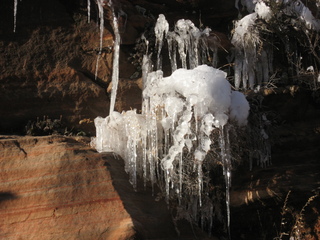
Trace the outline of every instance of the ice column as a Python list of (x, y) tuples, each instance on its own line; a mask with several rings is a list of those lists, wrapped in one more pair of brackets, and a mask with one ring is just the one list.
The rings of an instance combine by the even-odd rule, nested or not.
[(160, 55), (163, 44), (163, 38), (166, 37), (167, 34), (169, 30), (169, 25), (165, 18), (166, 17), (162, 14), (160, 14), (158, 18), (154, 29), (156, 40), (156, 45), (158, 46), (157, 55), (157, 69), (161, 70), (161, 60)]
[(168, 45), (169, 57), (171, 65), (171, 70), (173, 73), (176, 69), (177, 71), (176, 51), (176, 47), (177, 49), (176, 43), (174, 39), (175, 33), (173, 32), (169, 32), (168, 35), (167, 39)]

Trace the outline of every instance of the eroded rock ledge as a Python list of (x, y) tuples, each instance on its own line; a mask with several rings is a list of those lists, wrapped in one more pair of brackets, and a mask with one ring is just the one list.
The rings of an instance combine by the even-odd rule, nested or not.
[(104, 158), (83, 143), (84, 139), (69, 138), (54, 136), (47, 137), (7, 137), (0, 140), (0, 166), (1, 171), (0, 178), (0, 239), (7, 239), (127, 239), (135, 234), (131, 217), (125, 209), (119, 195), (115, 190), (112, 184), (112, 179)]

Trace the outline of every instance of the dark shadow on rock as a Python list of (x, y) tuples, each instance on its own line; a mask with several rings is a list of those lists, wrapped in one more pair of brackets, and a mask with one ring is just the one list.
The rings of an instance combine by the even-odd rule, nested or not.
[[(106, 161), (105, 165), (110, 172), (113, 182), (115, 188), (122, 200), (126, 210), (130, 215), (133, 221), (135, 229), (137, 233), (134, 239), (140, 240), (144, 239), (165, 240), (177, 240), (206, 239), (210, 239), (196, 227), (192, 227), (190, 223), (182, 221), (178, 222), (178, 226), (173, 222), (171, 212), (163, 198), (160, 200), (156, 200), (156, 196), (159, 191), (155, 186), (154, 195), (152, 197), (152, 190), (150, 184), (144, 189), (142, 180), (140, 180), (140, 184), (137, 191), (135, 191), (129, 181), (128, 175), (124, 169), (124, 162), (120, 157), (116, 157), (113, 153), (104, 153), (102, 158)], [(180, 232), (180, 237), (177, 232), (176, 229)]]
[(19, 197), (17, 195), (11, 192), (7, 192), (8, 191), (4, 192), (0, 192), (0, 203), (4, 201), (16, 199)]

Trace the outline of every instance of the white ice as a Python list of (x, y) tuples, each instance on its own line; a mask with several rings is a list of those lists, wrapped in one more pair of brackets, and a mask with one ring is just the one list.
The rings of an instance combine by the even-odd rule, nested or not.
[(119, 66), (120, 46), (121, 40), (118, 23), (118, 20), (114, 9), (112, 0), (111, 0), (107, 2), (109, 3), (108, 4), (111, 9), (112, 15), (112, 25), (115, 37), (114, 43), (113, 56), (112, 80), (112, 89), (111, 94), (110, 107), (109, 114), (111, 114), (114, 110), (118, 85), (119, 79)]
[[(284, 4), (288, 7), (283, 11), (290, 16), (291, 15), (295, 16), (300, 21), (305, 24), (305, 25), (307, 29), (312, 29), (318, 31), (320, 30), (320, 21), (314, 17), (310, 9), (305, 6), (302, 1), (298, 0), (295, 1), (283, 0)], [(293, 20), (292, 24), (295, 24), (294, 20)]]
[[(252, 13), (237, 21), (235, 24), (234, 34), (233, 35), (231, 41), (235, 48), (235, 88), (239, 89), (241, 82), (243, 86), (246, 90), (248, 82), (250, 88), (253, 88), (255, 83), (255, 68), (257, 67), (257, 63), (259, 59), (264, 62), (268, 60), (260, 57), (257, 53), (257, 49), (261, 42), (258, 29), (255, 24), (256, 19), (258, 18), (257, 13)], [(264, 79), (265, 81), (268, 79)]]
[[(177, 56), (179, 56), (181, 63), (181, 67), (186, 69), (188, 68), (192, 69), (202, 64), (208, 60), (209, 56), (208, 52), (209, 52), (207, 44), (206, 39), (209, 35), (211, 29), (207, 28), (203, 30), (198, 29), (190, 20), (181, 19), (176, 22), (175, 26), (173, 31), (169, 31), (169, 25), (163, 14), (159, 14), (155, 28), (155, 32), (157, 49), (157, 69), (161, 69), (161, 60), (160, 55), (163, 44), (163, 38), (166, 37), (168, 45), (169, 53), (169, 60), (170, 58), (172, 73), (178, 68), (177, 63), (178, 61)], [(217, 62), (216, 55), (212, 60), (213, 63)]]
[(90, 0), (87, 0), (87, 11), (88, 19), (88, 23), (90, 23), (90, 19), (91, 5)]
[[(166, 172), (168, 184), (178, 184), (171, 182), (173, 171), (177, 164), (175, 159), (182, 157), (184, 149), (196, 149), (193, 153), (198, 162), (202, 162), (210, 149), (211, 141), (210, 134), (214, 128), (222, 128), (227, 124), (230, 118), (242, 126), (246, 124), (246, 117), (248, 116), (249, 106), (243, 94), (232, 91), (229, 83), (224, 72), (205, 65), (201, 65), (191, 70), (183, 69), (178, 69), (170, 77), (162, 77), (162, 71), (150, 72), (143, 92), (144, 104), (144, 114), (137, 114), (134, 110), (121, 113), (112, 112), (106, 119), (100, 118), (95, 119), (97, 134), (92, 143), (99, 152), (112, 151), (123, 157), (126, 162), (126, 169), (130, 176), (131, 182), (136, 186), (137, 169), (141, 166), (140, 174), (150, 178), (146, 165), (159, 165)], [(165, 133), (170, 133), (171, 145), (164, 147), (159, 137)], [(156, 162), (160, 156), (149, 149), (158, 150), (163, 147), (167, 149), (162, 152), (161, 162)], [(196, 118), (200, 120), (199, 129), (195, 128)], [(190, 136), (194, 136), (191, 142)], [(158, 155), (156, 158), (153, 154)]]
[(99, 27), (100, 31), (99, 44), (98, 54), (96, 62), (95, 79), (96, 80), (97, 78), (99, 66), (99, 62), (101, 57), (103, 44), (103, 40), (104, 26), (104, 10), (103, 5), (104, 7), (104, 1), (102, 0), (97, 0), (98, 11), (100, 24)]
[(272, 18), (272, 14), (273, 14), (269, 6), (268, 6), (262, 1), (258, 1), (256, 4), (254, 9), (258, 16), (262, 19), (266, 20), (267, 22)]
[[(249, 88), (254, 89), (255, 85), (260, 85), (269, 81), (269, 75), (273, 73), (272, 64), (273, 54), (271, 44), (260, 39), (261, 21), (257, 21), (261, 19), (268, 23), (273, 18), (278, 18), (280, 22), (283, 15), (290, 21), (293, 28), (299, 31), (303, 28), (306, 33), (311, 30), (320, 31), (320, 20), (315, 18), (309, 8), (305, 6), (301, 0), (297, 0), (293, 1), (289, 0), (278, 0), (273, 2), (281, 8), (281, 10), (276, 12), (270, 6), (270, 1), (264, 0), (241, 0), (241, 5), (245, 7), (249, 13), (249, 14), (236, 22), (233, 36), (232, 37), (232, 43), (235, 47), (234, 53), (235, 59), (235, 88), (238, 89), (241, 85), (245, 89)], [(235, 0), (235, 5), (239, 10), (239, 0)], [(263, 26), (268, 31), (267, 26)]]
[(239, 124), (237, 125), (243, 126), (247, 124), (247, 120), (250, 108), (250, 107), (243, 93), (236, 91), (232, 91), (231, 96), (230, 118), (230, 119), (234, 120)]
[(163, 38), (165, 38), (169, 30), (169, 25), (165, 18), (166, 17), (162, 14), (160, 14), (157, 20), (154, 30), (156, 39), (157, 51), (157, 69), (161, 69), (161, 60), (160, 55), (163, 44)]
[(16, 32), (16, 24), (17, 12), (18, 0), (14, 0), (14, 27), (13, 32)]
[[(175, 32), (167, 32), (168, 26), (161, 15), (158, 20), (157, 33), (157, 42), (158, 48), (166, 32), (168, 37), (176, 44), (180, 60), (185, 61), (184, 68), (176, 69), (169, 77), (163, 77), (163, 70), (152, 71), (151, 53), (144, 56), (142, 69), (144, 86), (142, 96), (143, 100), (142, 107), (142, 113), (138, 114), (135, 110), (119, 113), (112, 111), (107, 118), (95, 118), (95, 124), (97, 133), (91, 144), (100, 152), (113, 152), (121, 156), (125, 162), (125, 169), (133, 186), (137, 189), (137, 175), (143, 177), (145, 187), (148, 180), (152, 186), (158, 181), (159, 185), (163, 187), (168, 203), (170, 194), (176, 195), (180, 202), (185, 187), (184, 177), (187, 166), (192, 166), (197, 175), (198, 206), (202, 207), (203, 176), (202, 165), (214, 141), (219, 141), (222, 148), (221, 153), (226, 179), (226, 193), (229, 195), (231, 172), (231, 161), (228, 134), (224, 134), (230, 121), (237, 123), (241, 126), (245, 125), (249, 110), (248, 103), (243, 94), (232, 91), (225, 72), (206, 65), (195, 66), (200, 60), (187, 59), (186, 55), (199, 56), (199, 49), (203, 47), (198, 44), (203, 34), (207, 34), (208, 30), (201, 32), (188, 20), (178, 21)], [(219, 131), (221, 136), (219, 140), (212, 137), (213, 130)], [(168, 56), (176, 56), (170, 51)], [(172, 46), (169, 51), (176, 49)], [(159, 48), (155, 54), (159, 55)], [(228, 207), (229, 199), (228, 195), (227, 202)]]

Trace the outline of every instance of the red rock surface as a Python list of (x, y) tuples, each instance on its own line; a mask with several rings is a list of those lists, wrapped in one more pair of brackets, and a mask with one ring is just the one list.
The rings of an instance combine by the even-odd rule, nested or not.
[(128, 239), (135, 234), (131, 217), (125, 209), (119, 195), (113, 186), (111, 176), (105, 161), (102, 156), (92, 150), (86, 145), (74, 139), (53, 136), (49, 137), (0, 139), (0, 148), (0, 239), (107, 239)]

